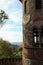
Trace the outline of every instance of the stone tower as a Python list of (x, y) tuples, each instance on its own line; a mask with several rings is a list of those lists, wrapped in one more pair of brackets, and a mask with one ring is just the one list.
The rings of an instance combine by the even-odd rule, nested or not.
[(24, 40), (23, 45), (24, 43), (23, 52), (23, 65), (43, 65), (43, 0), (19, 0), (22, 2), (23, 6), (23, 42)]

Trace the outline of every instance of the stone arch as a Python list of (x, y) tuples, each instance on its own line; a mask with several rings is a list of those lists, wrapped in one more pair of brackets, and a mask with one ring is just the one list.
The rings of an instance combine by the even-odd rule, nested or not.
[(37, 21), (43, 21), (43, 16), (39, 16), (35, 18), (30, 21), (30, 25), (31, 27), (33, 23)]

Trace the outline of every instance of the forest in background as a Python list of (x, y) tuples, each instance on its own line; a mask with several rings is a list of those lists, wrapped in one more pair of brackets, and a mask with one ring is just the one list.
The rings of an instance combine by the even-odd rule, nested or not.
[(0, 59), (5, 58), (12, 58), (17, 57), (22, 58), (22, 50), (23, 49), (19, 48), (19, 45), (16, 49), (15, 46), (16, 45), (11, 45), (9, 42), (2, 39), (0, 39)]

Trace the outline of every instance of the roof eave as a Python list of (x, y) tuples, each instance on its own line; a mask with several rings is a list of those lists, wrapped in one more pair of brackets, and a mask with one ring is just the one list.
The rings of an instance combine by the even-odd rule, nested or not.
[(22, 3), (25, 1), (23, 0), (18, 0)]
[(18, 0), (21, 2), (22, 2), (22, 0)]

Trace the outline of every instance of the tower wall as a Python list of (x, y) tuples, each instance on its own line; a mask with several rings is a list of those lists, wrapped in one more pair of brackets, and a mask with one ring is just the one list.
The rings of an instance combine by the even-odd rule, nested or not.
[[(32, 19), (39, 16), (43, 16), (43, 0), (42, 1), (42, 9), (40, 10), (41, 9), (37, 10), (36, 9), (35, 4), (35, 0), (28, 0), (24, 0), (23, 5), (23, 21), (24, 23), (26, 19), (27, 20), (26, 18), (30, 15), (31, 20)], [(25, 5), (25, 1), (26, 1), (26, 14), (24, 10), (25, 8), (24, 3)]]
[[(40, 34), (41, 32), (41, 27), (43, 27), (43, 0), (41, 0), (41, 2), (42, 8), (40, 9), (36, 9), (36, 0), (24, 0), (23, 3), (23, 43), (24, 45), (22, 53), (23, 51), (23, 65), (43, 65), (43, 48), (41, 46), (41, 38), (40, 40), (41, 36)], [(33, 27), (37, 27), (39, 37), (38, 35), (38, 41), (39, 43), (35, 46), (34, 47), (33, 36)], [(38, 1), (39, 1), (40, 0), (38, 0)], [(43, 40), (43, 39), (42, 38), (42, 40)]]
[[(38, 9), (38, 11), (35, 6), (35, 0), (26, 0), (26, 13), (24, 9), (25, 9), (25, 0), (24, 0), (23, 5), (23, 36), (24, 44), (25, 46), (29, 46), (30, 45), (28, 44), (33, 45), (32, 41), (33, 41), (32, 37), (33, 39), (32, 34), (32, 26), (34, 23), (33, 22), (36, 18), (37, 19), (41, 18), (39, 19), (43, 19), (43, 0), (42, 1), (42, 9)], [(39, 22), (38, 26), (40, 24)], [(30, 39), (31, 37), (31, 41)], [(38, 22), (38, 21), (37, 20), (37, 22)], [(42, 25), (42, 22), (41, 23)], [(28, 38), (29, 38), (29, 39), (28, 40)], [(41, 20), (40, 20), (40, 21), (41, 21)], [(42, 21), (43, 21), (43, 20), (42, 20)], [(32, 21), (32, 22), (31, 22), (31, 21)], [(32, 24), (32, 23), (33, 23), (33, 24)]]

